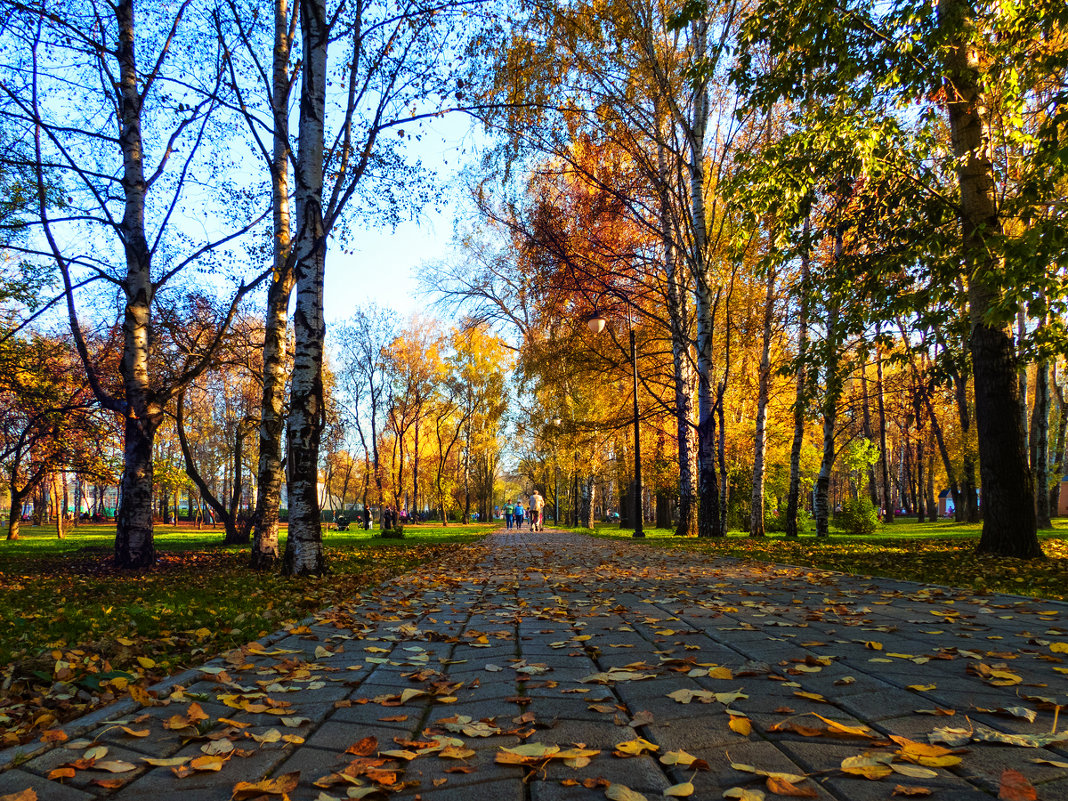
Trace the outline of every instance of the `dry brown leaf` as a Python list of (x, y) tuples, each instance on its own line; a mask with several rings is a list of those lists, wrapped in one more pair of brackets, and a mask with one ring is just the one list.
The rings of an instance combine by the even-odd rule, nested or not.
[(246, 782), (238, 782), (234, 787), (232, 797), (233, 801), (243, 801), (247, 799), (257, 798), (261, 795), (286, 795), (297, 787), (299, 781), (300, 771), (295, 771), (282, 776), (254, 783)]
[(47, 778), (51, 780), (68, 778), (72, 778), (77, 774), (74, 768), (66, 766), (62, 766), (54, 769), (48, 773)]
[(777, 795), (799, 798), (814, 798), (818, 797), (818, 793), (814, 787), (805, 786), (801, 787), (780, 777), (770, 776), (766, 778), (766, 786), (769, 791)]
[(912, 786), (896, 785), (891, 795), (894, 796), (913, 796), (922, 797), (931, 795), (933, 791), (929, 788), (920, 786)]
[(378, 745), (377, 737), (372, 736), (368, 736), (361, 739), (346, 749), (344, 753), (364, 757), (369, 756), (377, 751)]
[(1037, 801), (1037, 790), (1024, 775), (1014, 769), (1004, 769), (1001, 775), (998, 798), (1004, 801)]

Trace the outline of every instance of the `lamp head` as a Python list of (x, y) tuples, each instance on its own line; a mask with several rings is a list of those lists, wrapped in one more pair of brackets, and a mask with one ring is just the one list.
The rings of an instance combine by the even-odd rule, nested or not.
[(599, 334), (604, 328), (606, 324), (606, 319), (598, 312), (594, 312), (587, 320), (587, 326), (593, 334)]

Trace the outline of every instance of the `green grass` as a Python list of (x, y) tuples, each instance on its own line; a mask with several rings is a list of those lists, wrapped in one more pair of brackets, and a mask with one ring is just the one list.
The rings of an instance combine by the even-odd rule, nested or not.
[[(848, 536), (832, 532), (831, 537), (820, 541), (810, 532), (793, 541), (775, 533), (754, 540), (741, 532), (733, 532), (721, 539), (676, 538), (672, 529), (646, 529), (647, 541), (659, 547), (691, 549), (717, 556), (749, 559), (931, 583), (964, 588), (976, 593), (1001, 592), (1051, 599), (1068, 600), (1068, 519), (1053, 520), (1054, 528), (1038, 532), (1047, 559), (1029, 560), (1001, 558), (975, 554), (982, 524), (959, 524), (949, 521), (918, 523), (913, 519), (902, 519), (891, 525), (880, 524), (878, 532), (869, 536)], [(633, 530), (603, 523), (594, 530), (595, 535), (629, 540)]]
[[(111, 566), (114, 527), (84, 525), (59, 541), (53, 528), (24, 528), (18, 541), (0, 541), (0, 670), (12, 689), (0, 694), (0, 746), (23, 742), (35, 732), (122, 694), (127, 684), (145, 684), (291, 624), (318, 609), (347, 602), (375, 584), (482, 538), (494, 526), (485, 525), (407, 526), (404, 540), (380, 539), (365, 531), (325, 532), (324, 539), (329, 574), (323, 578), (287, 579), (274, 572), (258, 573), (247, 569), (248, 548), (222, 546), (223, 530), (157, 527), (155, 540), (160, 559), (147, 571), (118, 571)], [(56, 690), (57, 679), (67, 684)]]

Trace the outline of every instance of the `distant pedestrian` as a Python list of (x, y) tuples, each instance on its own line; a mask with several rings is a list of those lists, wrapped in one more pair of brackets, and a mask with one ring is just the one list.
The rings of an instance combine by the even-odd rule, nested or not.
[(363, 510), (363, 514), (364, 530), (371, 530), (371, 519), (372, 521), (371, 513), (369, 507), (365, 506)]
[(514, 509), (514, 522), (517, 530), (521, 529), (524, 521), (525, 511), (521, 501), (517, 499)]
[(530, 516), (531, 520), (531, 530), (543, 531), (543, 512), (545, 503), (543, 498), (536, 488), (530, 498), (530, 502), (531, 512)]
[(514, 521), (514, 514), (515, 508), (514, 504), (507, 502), (504, 508), (505, 519), (506, 525), (506, 529), (512, 529)]

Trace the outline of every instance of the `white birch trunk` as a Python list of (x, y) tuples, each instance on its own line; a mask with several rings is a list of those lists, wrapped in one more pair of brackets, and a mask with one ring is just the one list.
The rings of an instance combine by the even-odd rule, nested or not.
[(750, 526), (749, 534), (753, 537), (761, 537), (765, 535), (764, 522), (764, 481), (765, 472), (764, 455), (766, 435), (766, 421), (770, 382), (770, 351), (772, 335), (772, 326), (775, 303), (776, 273), (773, 269), (768, 278), (764, 319), (763, 324), (761, 357), (758, 380), (758, 399), (754, 440), (754, 465), (753, 469)]
[(325, 330), (323, 314), (323, 286), (325, 270), (326, 247), (322, 194), (327, 53), (329, 32), (325, 0), (300, 0), (300, 8), (304, 58), (300, 102), (298, 155), (296, 170), (296, 234), (293, 241), (297, 298), (294, 319), (294, 365), (291, 380), (290, 412), (287, 424), (289, 527), (283, 570), (287, 575), (318, 575), (324, 571), (319, 501), (317, 487), (320, 441), (324, 418), (322, 368)]
[(293, 268), (290, 262), (291, 242), (288, 109), (290, 92), (289, 70), (290, 48), (288, 0), (275, 0), (275, 38), (273, 52), (272, 94), (274, 125), (271, 173), (274, 237), (273, 272), (268, 291), (264, 338), (261, 413), (254, 538), (250, 561), (254, 568), (262, 569), (271, 566), (279, 556), (278, 519), (282, 479), (282, 435), (285, 423), (283, 415), (287, 345), (288, 308), (293, 285)]

